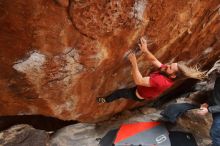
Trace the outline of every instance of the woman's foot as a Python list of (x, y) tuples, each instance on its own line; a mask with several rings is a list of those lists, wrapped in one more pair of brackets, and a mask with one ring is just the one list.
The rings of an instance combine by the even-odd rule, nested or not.
[(99, 97), (96, 99), (98, 103), (106, 103), (106, 99), (102, 97)]

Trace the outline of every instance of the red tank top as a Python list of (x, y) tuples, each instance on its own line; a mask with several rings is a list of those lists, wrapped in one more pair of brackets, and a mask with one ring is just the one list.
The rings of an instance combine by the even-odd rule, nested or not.
[(160, 94), (173, 85), (173, 81), (167, 77), (163, 75), (158, 72), (153, 72), (155, 73), (151, 73), (149, 77), (150, 77), (150, 86), (152, 87), (140, 86), (138, 84), (137, 89), (137, 91), (141, 97), (142, 97), (148, 100), (152, 100), (159, 96)]

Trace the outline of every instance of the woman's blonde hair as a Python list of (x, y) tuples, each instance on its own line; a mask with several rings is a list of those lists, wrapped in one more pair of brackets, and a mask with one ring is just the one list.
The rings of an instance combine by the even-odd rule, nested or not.
[(206, 71), (201, 71), (198, 65), (196, 65), (192, 67), (189, 67), (185, 64), (187, 63), (185, 63), (181, 61), (182, 62), (178, 62), (178, 64), (177, 62), (178, 68), (177, 78), (191, 78), (201, 80), (205, 78), (206, 78)]

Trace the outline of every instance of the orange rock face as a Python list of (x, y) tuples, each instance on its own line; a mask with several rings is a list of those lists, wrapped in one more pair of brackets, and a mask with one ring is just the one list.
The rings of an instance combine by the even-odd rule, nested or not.
[[(56, 117), (65, 120), (77, 120), (87, 122), (93, 122), (101, 120), (113, 114), (128, 108), (132, 108), (140, 104), (136, 102), (122, 100), (107, 104), (96, 104), (96, 97), (106, 95), (117, 89), (133, 85), (129, 63), (124, 57), (128, 50), (134, 48), (139, 38), (145, 34), (149, 40), (154, 43), (148, 47), (163, 63), (184, 60), (189, 64), (195, 64), (200, 63), (202, 67), (208, 68), (220, 55), (220, 0), (214, 0), (205, 1), (186, 0), (125, 0), (121, 1), (113, 0), (108, 1), (102, 0), (89, 0), (85, 1), (73, 0), (68, 1), (64, 0), (41, 0), (25, 1), (21, 0), (11, 1), (6, 1), (0, 1), (0, 87), (0, 115), (21, 115), (38, 114)], [(144, 73), (148, 70), (149, 65), (145, 60), (144, 56), (140, 56), (138, 60), (141, 72)]]

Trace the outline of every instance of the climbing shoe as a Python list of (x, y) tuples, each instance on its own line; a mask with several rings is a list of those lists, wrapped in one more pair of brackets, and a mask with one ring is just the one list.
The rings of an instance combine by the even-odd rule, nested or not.
[(105, 98), (101, 97), (98, 97), (97, 100), (98, 103), (106, 103), (106, 102)]

